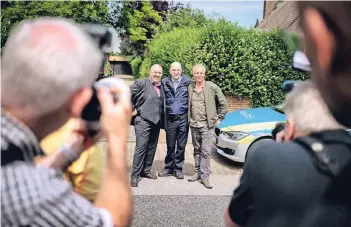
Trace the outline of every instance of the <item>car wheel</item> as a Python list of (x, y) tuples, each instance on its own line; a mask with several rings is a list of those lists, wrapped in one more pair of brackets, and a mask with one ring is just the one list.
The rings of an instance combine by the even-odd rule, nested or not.
[(245, 157), (245, 161), (247, 159), (247, 155), (250, 154), (248, 153), (255, 149), (259, 146), (260, 146), (265, 143), (269, 142), (273, 142), (273, 140), (268, 138), (262, 138), (264, 139), (260, 139), (256, 141), (252, 144), (251, 145), (248, 150)]

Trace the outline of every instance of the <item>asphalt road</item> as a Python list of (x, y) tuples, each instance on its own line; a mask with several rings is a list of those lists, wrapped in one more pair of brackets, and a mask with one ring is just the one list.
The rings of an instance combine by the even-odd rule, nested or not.
[[(198, 182), (188, 182), (187, 179), (194, 174), (193, 148), (191, 142), (191, 137), (189, 136), (188, 143), (186, 147), (184, 169), (185, 179), (179, 180), (174, 177), (159, 178), (156, 180), (146, 179), (142, 178), (137, 188), (132, 188), (133, 192), (133, 227), (171, 227), (175, 226), (188, 227), (212, 227), (224, 226), (224, 210), (228, 205), (234, 189), (237, 187), (242, 172), (241, 165), (233, 162), (224, 158), (212, 150), (211, 157), (211, 170), (210, 181), (214, 185), (213, 189), (206, 189), (203, 185)], [(166, 149), (165, 136), (163, 130), (161, 133), (152, 170), (155, 174), (163, 170)], [(128, 145), (128, 161), (129, 171), (131, 171), (132, 162), (135, 144), (135, 136), (131, 127)]]
[(223, 212), (230, 199), (230, 196), (198, 196), (194, 195), (190, 196), (162, 195), (156, 196), (138, 196), (134, 197), (134, 217), (132, 226), (137, 227), (171, 227), (175, 226), (188, 227), (215, 227), (224, 226)]
[(198, 182), (187, 182), (188, 175), (184, 180), (179, 180), (174, 177), (160, 178), (156, 180), (146, 179), (142, 179), (139, 183), (139, 188), (133, 188), (134, 199), (133, 227), (152, 226), (185, 226), (189, 227), (204, 226), (212, 227), (224, 226), (224, 221), (223, 217), (225, 209), (228, 205), (234, 189), (239, 182), (240, 174), (226, 176), (214, 174), (211, 177), (211, 181), (214, 185), (213, 189), (206, 189), (203, 185)]

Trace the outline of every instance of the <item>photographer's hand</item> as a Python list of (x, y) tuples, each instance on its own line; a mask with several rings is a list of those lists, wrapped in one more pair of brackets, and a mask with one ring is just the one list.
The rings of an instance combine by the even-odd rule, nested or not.
[[(129, 131), (129, 127), (132, 113), (130, 88), (122, 81), (113, 88), (108, 90), (106, 89), (98, 89), (98, 96), (101, 106), (102, 114), (100, 120), (101, 133), (106, 137), (108, 145), (108, 155), (106, 169), (104, 172), (103, 181), (95, 202), (96, 206), (109, 210), (113, 218), (114, 224), (116, 226), (128, 226), (131, 220), (132, 208), (132, 195), (129, 183), (126, 152), (127, 150), (127, 142)], [(111, 92), (116, 94), (118, 98), (118, 102), (114, 103)]]
[[(132, 113), (132, 109), (130, 101), (130, 96), (131, 96), (129, 87), (126, 85), (121, 85), (120, 87), (116, 87), (108, 89), (106, 88), (102, 88), (98, 90), (98, 97), (101, 105), (101, 109), (102, 113), (100, 120), (100, 124), (101, 130), (104, 135), (108, 137), (110, 136), (117, 137), (122, 140), (127, 141)], [(118, 99), (118, 103), (114, 103), (111, 93), (117, 94)]]

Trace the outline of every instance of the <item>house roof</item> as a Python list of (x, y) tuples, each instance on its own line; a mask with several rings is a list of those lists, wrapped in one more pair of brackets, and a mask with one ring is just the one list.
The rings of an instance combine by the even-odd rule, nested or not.
[(270, 13), (268, 17), (261, 22), (257, 27), (257, 28), (266, 30), (269, 29), (279, 28), (283, 29), (287, 29), (288, 31), (302, 33), (300, 28), (299, 25), (299, 13), (297, 3), (296, 1), (283, 1), (278, 4), (276, 8)]

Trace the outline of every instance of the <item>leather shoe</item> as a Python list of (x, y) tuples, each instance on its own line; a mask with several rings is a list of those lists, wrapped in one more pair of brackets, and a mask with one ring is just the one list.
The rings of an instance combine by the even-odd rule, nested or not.
[(157, 176), (151, 173), (147, 173), (139, 175), (144, 178), (155, 179), (157, 179)]
[(179, 171), (175, 171), (174, 174), (174, 176), (178, 179), (184, 179), (184, 177), (183, 173)]
[(157, 175), (160, 177), (166, 177), (174, 175), (173, 174), (167, 171), (162, 171), (164, 172), (161, 172)]
[(201, 179), (201, 182), (206, 188), (211, 189), (214, 187), (210, 184), (209, 179)]
[(190, 182), (194, 182), (200, 179), (200, 177), (198, 173), (196, 171), (195, 174), (187, 180)]
[(136, 179), (131, 179), (131, 187), (138, 187), (138, 180)]

